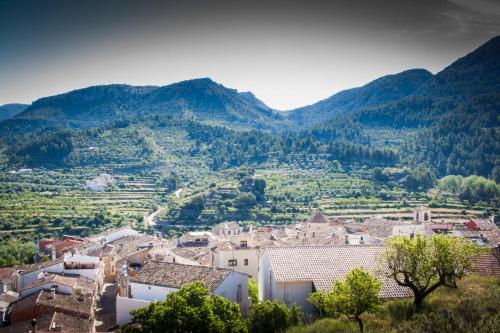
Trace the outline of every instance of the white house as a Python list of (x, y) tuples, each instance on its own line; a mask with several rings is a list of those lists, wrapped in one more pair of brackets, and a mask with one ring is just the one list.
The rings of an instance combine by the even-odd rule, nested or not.
[(380, 246), (360, 245), (340, 245), (338, 246), (307, 246), (285, 247), (271, 247), (266, 249), (261, 257), (259, 285), (259, 300), (266, 300), (278, 299), (290, 306), (294, 303), (302, 307), (305, 312), (310, 314), (313, 310), (313, 306), (306, 300), (312, 292), (319, 290), (326, 291), (330, 290), (334, 281), (338, 279), (343, 279), (354, 267), (361, 267), (369, 271), (384, 282), (379, 297), (386, 298), (407, 297), (411, 294), (409, 289), (397, 285), (395, 281), (384, 276), (380, 271), (384, 267), (379, 267), (377, 258), (381, 255), (384, 248)]
[(213, 227), (213, 234), (217, 236), (232, 236), (241, 235), (243, 231), (242, 227), (241, 227), (235, 222), (224, 222)]
[(115, 229), (105, 231), (99, 234), (91, 236), (87, 239), (90, 241), (106, 244), (125, 237), (130, 236), (136, 236), (140, 234), (139, 232), (131, 228), (129, 225), (123, 227)]
[(216, 248), (211, 249), (210, 263), (212, 267), (232, 269), (237, 272), (245, 273), (251, 277), (258, 279), (260, 256), (263, 249), (259, 248), (235, 247), (224, 247), (220, 248), (216, 247)]
[(248, 296), (248, 275), (227, 269), (188, 265), (150, 260), (144, 266), (135, 276), (129, 277), (128, 288), (123, 295), (117, 296), (116, 305), (116, 312), (117, 324), (122, 324), (131, 321), (130, 310), (146, 306), (150, 301), (160, 301), (164, 300), (167, 294), (176, 291), (185, 285), (197, 281), (203, 281), (212, 294), (221, 296), (235, 303), (239, 304), (242, 312), (246, 313), (250, 307), (251, 302)]
[(18, 291), (29, 285), (34, 283), (38, 278), (39, 274), (44, 272), (57, 273), (64, 273), (64, 263), (63, 258), (58, 258), (60, 259), (34, 264), (26, 265), (22, 265), (14, 267), (14, 271), (12, 277), (13, 287), (15, 291)]
[(189, 232), (179, 238), (179, 245), (183, 247), (205, 247), (209, 245), (210, 241), (214, 239), (213, 235), (211, 232), (203, 231), (192, 231), (194, 232)]

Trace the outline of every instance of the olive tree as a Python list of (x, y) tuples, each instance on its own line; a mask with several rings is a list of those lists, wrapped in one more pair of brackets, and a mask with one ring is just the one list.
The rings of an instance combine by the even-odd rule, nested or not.
[(364, 313), (373, 311), (380, 302), (378, 297), (382, 284), (376, 277), (361, 268), (356, 268), (347, 274), (344, 281), (340, 280), (335, 281), (331, 290), (325, 293), (321, 291), (315, 292), (310, 295), (309, 300), (315, 306), (322, 312), (331, 316), (335, 316), (339, 314), (343, 314), (348, 318), (357, 322), (359, 326), (360, 331), (363, 332), (363, 322), (360, 316)]
[(471, 267), (473, 258), (482, 252), (480, 247), (476, 243), (467, 241), (462, 238), (449, 237), (445, 235), (435, 235), (431, 237), (418, 236), (414, 238), (402, 236), (393, 238), (387, 242), (383, 258), (388, 269), (386, 274), (394, 279), (398, 285), (410, 288), (414, 295), (414, 305), (418, 311), (425, 297), (441, 286), (457, 288), (457, 281), (465, 276)]

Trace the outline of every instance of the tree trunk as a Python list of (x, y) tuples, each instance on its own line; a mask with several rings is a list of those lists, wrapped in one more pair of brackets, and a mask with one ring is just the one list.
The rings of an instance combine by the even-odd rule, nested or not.
[(419, 312), (421, 309), (422, 303), (425, 296), (425, 294), (421, 294), (419, 293), (414, 295), (414, 304), (416, 312)]
[(362, 320), (358, 317), (359, 318), (355, 318), (355, 319), (358, 323), (360, 331), (362, 333), (364, 332), (363, 324)]

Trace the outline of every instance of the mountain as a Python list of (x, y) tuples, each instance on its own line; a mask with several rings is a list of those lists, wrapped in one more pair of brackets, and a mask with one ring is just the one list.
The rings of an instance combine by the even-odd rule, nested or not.
[[(496, 105), (500, 92), (500, 36), (492, 39), (464, 57), (457, 60), (423, 84), (414, 92), (410, 95), (395, 101), (375, 106), (366, 105), (355, 110), (351, 114), (352, 118), (370, 126), (411, 127), (424, 127), (434, 125), (450, 113), (462, 113), (473, 112), (480, 113), (484, 109), (492, 110), (490, 105)], [(463, 107), (475, 99), (475, 108)], [(492, 123), (483, 125), (486, 126), (495, 125)]]
[(361, 87), (342, 91), (326, 99), (309, 106), (302, 107), (288, 112), (288, 118), (293, 121), (306, 125), (319, 123), (335, 116), (343, 115), (361, 107), (381, 105), (389, 102), (398, 100), (413, 93), (420, 87), (431, 79), (433, 75), (429, 71), (422, 69), (412, 69), (397, 74), (384, 76)]
[(12, 104), (7, 104), (0, 106), (0, 121), (11, 118), (15, 116), (25, 110), (28, 106), (29, 105), (16, 103), (10, 103)]
[(150, 115), (173, 115), (191, 119), (217, 121), (227, 124), (239, 124), (257, 128), (265, 128), (279, 121), (281, 117), (257, 98), (250, 98), (248, 93), (239, 93), (235, 90), (227, 88), (207, 78), (185, 81), (161, 87), (120, 85), (116, 84), (89, 87), (54, 96), (39, 99), (14, 118), (13, 122), (37, 121), (47, 125), (58, 125), (66, 127), (90, 127), (101, 126), (106, 122), (139, 116)]
[(414, 94), (418, 96), (427, 96), (435, 98), (453, 97), (459, 100), (465, 100), (481, 94), (500, 92), (500, 35), (493, 38), (472, 52), (454, 62), (436, 75), (430, 80), (420, 87)]

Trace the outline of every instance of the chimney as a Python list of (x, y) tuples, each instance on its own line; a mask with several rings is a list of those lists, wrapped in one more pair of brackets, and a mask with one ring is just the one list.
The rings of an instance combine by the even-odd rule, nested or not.
[(33, 328), (32, 331), (33, 333), (37, 333), (37, 322), (36, 318), (33, 318), (31, 322), (32, 328)]

